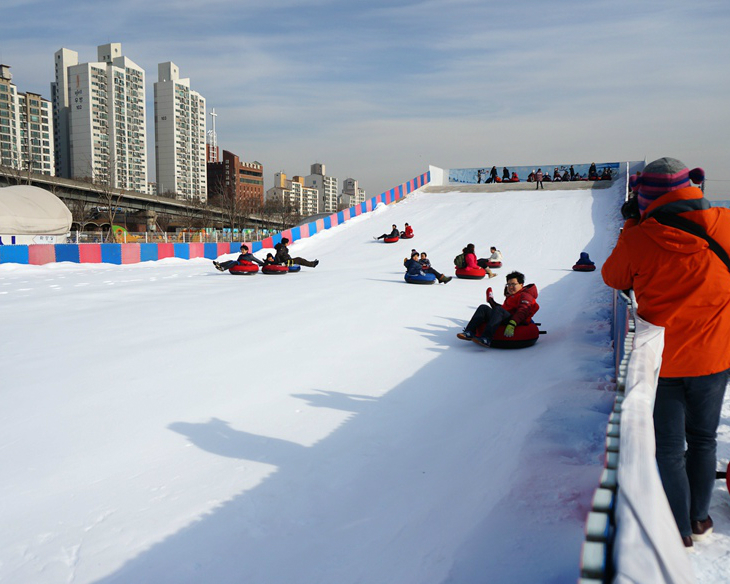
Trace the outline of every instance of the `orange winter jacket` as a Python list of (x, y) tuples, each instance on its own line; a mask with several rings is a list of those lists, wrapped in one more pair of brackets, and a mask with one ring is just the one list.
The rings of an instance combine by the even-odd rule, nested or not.
[[(663, 195), (647, 208), (640, 221), (628, 220), (611, 255), (603, 265), (602, 276), (607, 286), (622, 290), (633, 288), (637, 299), (639, 315), (650, 323), (665, 327), (665, 345), (660, 373), (660, 377), (692, 377), (716, 373), (730, 368), (730, 270), (710, 248), (705, 240), (673, 227), (663, 225), (646, 215), (659, 208), (679, 210), (679, 215), (698, 224), (730, 254), (730, 209), (710, 208), (698, 187), (686, 187)], [(707, 208), (682, 211), (692, 206)]]

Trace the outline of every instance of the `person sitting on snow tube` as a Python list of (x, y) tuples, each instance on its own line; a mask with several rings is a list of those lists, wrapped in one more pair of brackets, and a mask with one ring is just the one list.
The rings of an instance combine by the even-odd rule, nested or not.
[(495, 275), (488, 266), (488, 259), (482, 258), (477, 259), (475, 251), (475, 247), (473, 243), (469, 243), (463, 250), (466, 268), (472, 270), (479, 268), (483, 269), (490, 278), (497, 276)]
[(414, 236), (414, 232), (412, 227), (407, 223), (405, 223), (405, 230), (399, 234), (401, 239), (409, 239), (413, 237)]
[(244, 244), (241, 244), (240, 249), (241, 253), (236, 260), (231, 260), (220, 263), (217, 261), (213, 261), (214, 266), (221, 272), (225, 271), (236, 265), (240, 265), (244, 262), (255, 263), (262, 267), (264, 263), (249, 252), (248, 246)]
[(448, 283), (452, 278), (448, 276), (445, 276), (431, 267), (429, 261), (429, 267), (424, 267), (421, 262), (419, 252), (413, 249), (410, 260), (409, 258), (404, 259), (404, 265), (407, 271), (405, 276), (407, 281), (411, 278), (421, 278), (426, 274), (431, 274), (436, 277), (437, 281), (441, 283)]
[(289, 238), (283, 237), (280, 242), (274, 246), (276, 251), (275, 260), (276, 263), (289, 266), (294, 264), (297, 265), (301, 265), (314, 268), (319, 264), (319, 260), (310, 261), (300, 257), (291, 258), (286, 244), (289, 243)]
[(288, 273), (288, 269), (286, 265), (279, 264), (276, 260), (273, 254), (268, 253), (264, 260), (264, 265), (261, 270), (263, 274), (283, 274)]
[[(524, 285), (525, 278), (522, 273), (515, 271), (506, 276), (507, 286), (506, 290), (507, 294), (504, 302), (501, 306), (494, 300), (491, 287), (487, 291), (487, 303), (479, 306), (462, 332), (456, 335), (459, 339), (473, 341), (485, 347), (489, 347), (497, 330), (501, 325), (505, 325), (503, 336), (509, 339), (514, 336), (516, 327), (524, 323), (530, 323), (533, 315), (538, 311), (539, 307), (536, 301), (538, 294), (535, 284)], [(478, 327), (484, 327), (481, 336), (476, 336)]]
[(491, 246), (490, 248), (491, 256), (485, 260), (483, 259), (478, 260), (478, 264), (483, 267), (488, 268), (498, 268), (502, 266), (503, 257), (501, 251), (497, 250), (496, 246)]
[(579, 260), (575, 264), (572, 269), (575, 271), (595, 271), (595, 262), (591, 261), (587, 252), (581, 252)]
[(400, 232), (398, 229), (396, 224), (392, 224), (392, 229), (390, 233), (385, 233), (377, 237), (373, 238), (377, 240), (384, 239), (390, 240), (395, 238), (396, 240), (400, 238)]
[(421, 252), (420, 255), (419, 262), (421, 263), (422, 267), (424, 270), (432, 267), (430, 261), (427, 256), (427, 252)]

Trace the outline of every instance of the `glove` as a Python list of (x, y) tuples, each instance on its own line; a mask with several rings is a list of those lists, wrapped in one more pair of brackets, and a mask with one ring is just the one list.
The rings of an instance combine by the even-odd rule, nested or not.
[(637, 196), (633, 196), (624, 203), (621, 208), (621, 214), (625, 220), (632, 219), (640, 219), (640, 213)]
[(516, 328), (517, 324), (514, 320), (510, 320), (508, 324), (505, 328), (504, 335), (505, 337), (510, 338), (514, 336), (515, 326)]

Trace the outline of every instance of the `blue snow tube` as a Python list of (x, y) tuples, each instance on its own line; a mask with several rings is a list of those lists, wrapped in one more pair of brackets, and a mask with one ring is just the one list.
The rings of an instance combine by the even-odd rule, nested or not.
[(298, 272), (301, 270), (301, 266), (296, 264), (291, 264), (293, 265), (288, 266), (288, 271), (291, 272)]
[(422, 275), (410, 275), (406, 273), (404, 278), (407, 283), (414, 284), (433, 284), (436, 280), (436, 276), (431, 273), (426, 273)]

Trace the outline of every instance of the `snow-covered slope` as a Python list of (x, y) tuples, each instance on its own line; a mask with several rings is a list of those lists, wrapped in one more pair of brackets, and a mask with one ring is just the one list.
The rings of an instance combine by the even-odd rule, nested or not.
[[(601, 470), (606, 417), (613, 400), (609, 292), (597, 273), (576, 273), (569, 269), (584, 249), (600, 266), (617, 235), (620, 187), (594, 191), (417, 194), (291, 246), (292, 255), (321, 260), (319, 267), (284, 276), (235, 277), (215, 271), (208, 260), (172, 260), (123, 266), (97, 265), (0, 266), (0, 320), (3, 324), (0, 381), (0, 581), (45, 583), (184, 582), (310, 583), (572, 582), (577, 578), (583, 522)], [(538, 320), (548, 332), (534, 347), (518, 351), (485, 350), (455, 338), (491, 285), (501, 300), (505, 274), (517, 268), (540, 288)], [(496, 279), (423, 286), (404, 284), (402, 262), (412, 247), (427, 252), (435, 268), (453, 275), (452, 258), (470, 241), (483, 256), (493, 244), (504, 252), (505, 264)], [(415, 239), (388, 245), (371, 238), (404, 221), (415, 227)]]

